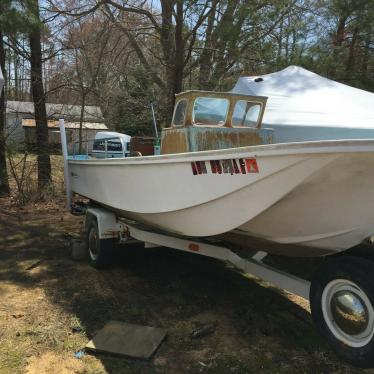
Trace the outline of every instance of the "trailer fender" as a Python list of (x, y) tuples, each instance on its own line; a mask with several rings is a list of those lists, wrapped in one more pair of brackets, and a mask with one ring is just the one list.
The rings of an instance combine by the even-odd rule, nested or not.
[(87, 231), (93, 219), (97, 221), (98, 231), (100, 239), (117, 239), (121, 230), (120, 225), (115, 214), (105, 209), (101, 208), (93, 207), (89, 207), (86, 212), (85, 221), (85, 230)]

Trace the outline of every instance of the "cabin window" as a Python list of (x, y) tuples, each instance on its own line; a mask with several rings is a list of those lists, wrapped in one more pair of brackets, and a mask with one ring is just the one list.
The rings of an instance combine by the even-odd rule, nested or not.
[(187, 107), (187, 100), (179, 100), (175, 107), (172, 124), (173, 123), (174, 126), (182, 126), (185, 124), (185, 120)]
[(258, 123), (261, 111), (261, 104), (247, 101), (243, 100), (238, 100), (235, 105), (232, 120), (232, 126), (237, 127), (256, 127)]
[(210, 125), (221, 126), (225, 124), (228, 111), (229, 107), (229, 100), (223, 98), (201, 97), (197, 97), (194, 103), (192, 118), (194, 125)]

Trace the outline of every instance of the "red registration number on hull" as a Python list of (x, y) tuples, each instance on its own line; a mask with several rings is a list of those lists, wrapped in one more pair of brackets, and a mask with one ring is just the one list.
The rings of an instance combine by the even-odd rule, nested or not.
[(238, 174), (259, 173), (259, 169), (256, 158), (241, 158), (239, 159), (210, 160), (209, 162), (205, 161), (197, 161), (191, 162), (191, 166), (193, 175), (216, 174), (229, 174), (233, 175)]

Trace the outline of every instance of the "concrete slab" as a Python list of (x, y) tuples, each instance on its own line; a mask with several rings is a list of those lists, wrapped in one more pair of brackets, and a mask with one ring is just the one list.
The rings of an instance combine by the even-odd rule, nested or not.
[(88, 350), (100, 352), (105, 352), (118, 355), (122, 355), (136, 358), (149, 359), (155, 352), (166, 336), (166, 331), (163, 329), (146, 326), (137, 325), (116, 321), (109, 321), (96, 335), (92, 340), (88, 342), (85, 348)]

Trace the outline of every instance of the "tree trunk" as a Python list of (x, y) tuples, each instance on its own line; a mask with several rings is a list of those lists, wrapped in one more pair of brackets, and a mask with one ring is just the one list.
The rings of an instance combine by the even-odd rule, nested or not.
[(14, 94), (15, 100), (19, 100), (19, 61), (18, 57), (15, 53), (14, 58)]
[(240, 0), (232, 0), (227, 2), (227, 6), (223, 13), (220, 21), (217, 25), (211, 39), (215, 40), (214, 47), (217, 51), (214, 57), (215, 62), (211, 65), (211, 69), (209, 89), (221, 89), (220, 85), (226, 73), (237, 61), (237, 55), (238, 51), (235, 47), (238, 38), (240, 34), (244, 18), (238, 14), (240, 7)]
[(332, 43), (333, 45), (333, 50), (332, 57), (333, 55), (332, 63), (329, 70), (329, 74), (332, 78), (336, 78), (338, 67), (340, 63), (341, 59), (342, 47), (345, 37), (345, 33), (346, 23), (348, 18), (348, 14), (345, 12), (344, 14), (339, 16), (336, 33)]
[(173, 92), (173, 101), (172, 103), (174, 107), (175, 94), (181, 92), (183, 88), (184, 60), (184, 49), (183, 34), (182, 36), (183, 30), (183, 0), (177, 0), (176, 13), (175, 43), (175, 72)]
[(166, 104), (167, 110), (166, 117), (166, 121), (168, 124), (171, 120), (172, 113), (173, 113), (175, 81), (175, 38), (173, 20), (173, 8), (175, 4), (175, 0), (161, 0), (162, 16), (160, 38), (163, 54), (166, 64), (165, 68), (167, 87), (166, 91), (167, 99)]
[(214, 25), (216, 18), (216, 9), (217, 3), (215, 0), (212, 5), (213, 9), (209, 16), (207, 20), (207, 25), (205, 33), (205, 42), (204, 47), (201, 53), (199, 65), (198, 88), (201, 89), (211, 89), (211, 81), (210, 81), (212, 66), (211, 67), (212, 61), (212, 36)]
[(367, 80), (368, 82), (369, 71), (368, 66), (369, 68), (370, 50), (371, 38), (372, 34), (370, 33), (368, 33), (368, 34), (365, 41), (365, 47), (364, 52), (361, 63), (361, 69), (360, 67), (361, 73), (361, 80), (366, 82)]
[[(6, 112), (5, 103), (5, 83), (4, 86), (0, 93), (0, 196), (4, 196), (9, 195), (9, 191), (10, 193), (8, 178), (6, 162), (6, 158), (5, 145), (6, 147), (5, 138)], [(3, 36), (1, 28), (0, 31), (0, 66), (5, 80), (6, 77), (5, 68), (5, 54), (3, 42)]]
[(282, 57), (283, 37), (283, 33), (284, 21), (282, 20), (280, 24), (279, 31), (279, 32), (277, 36), (278, 45), (277, 52), (277, 60), (276, 58), (277, 64), (277, 69), (280, 69), (281, 65)]
[(353, 31), (352, 36), (351, 42), (348, 49), (348, 53), (345, 69), (346, 75), (345, 77), (348, 83), (352, 75), (352, 71), (354, 70), (356, 54), (356, 47), (359, 29), (356, 26)]
[[(35, 25), (30, 31), (29, 34), (30, 50), (31, 54), (30, 58), (31, 72), (31, 88), (34, 105), (36, 126), (37, 148), (38, 174), (38, 190), (40, 191), (51, 182), (51, 168), (49, 152), (48, 135), (48, 130), (44, 89), (43, 85), (42, 68), (41, 35), (41, 30), (39, 25)], [(34, 0), (30, 7), (30, 9), (39, 20), (39, 13), (38, 0)]]

